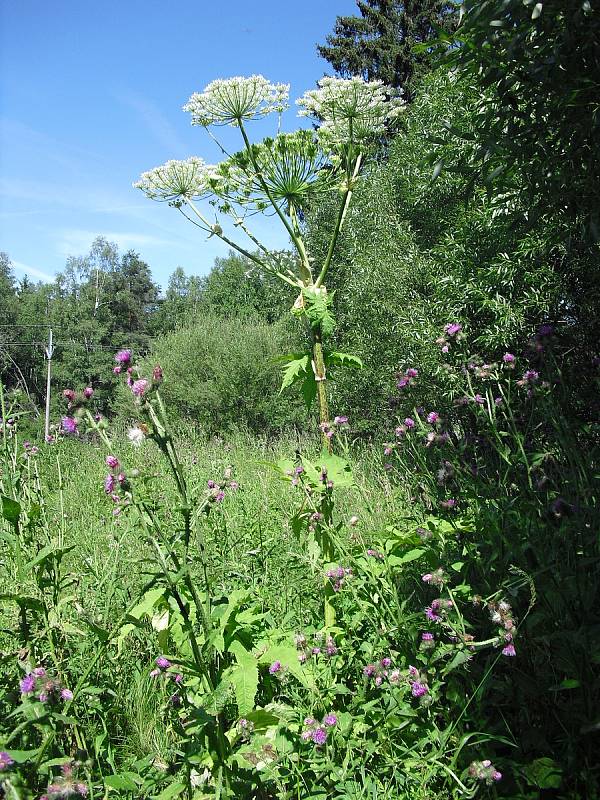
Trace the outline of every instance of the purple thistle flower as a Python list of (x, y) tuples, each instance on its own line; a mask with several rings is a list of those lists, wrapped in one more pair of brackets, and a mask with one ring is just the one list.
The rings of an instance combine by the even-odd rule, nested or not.
[(120, 465), (118, 459), (113, 455), (108, 455), (106, 458), (105, 462), (107, 466), (111, 469), (118, 469)]
[(63, 688), (60, 693), (61, 699), (65, 701), (69, 701), (73, 699), (73, 692), (67, 688)]
[(421, 576), (421, 580), (426, 583), (430, 583), (432, 580), (433, 576), (431, 573), (427, 573)]
[(456, 507), (457, 502), (454, 498), (449, 498), (449, 499), (440, 503), (441, 507), (442, 507), (446, 509), (452, 509)]
[(165, 657), (161, 656), (156, 658), (156, 662), (157, 666), (163, 669), (167, 669), (171, 666), (171, 662)]
[(397, 382), (397, 387), (398, 389), (402, 389), (409, 385), (410, 382), (408, 378), (404, 377)]
[(10, 755), (5, 751), (0, 751), (0, 771), (4, 770), (11, 766), (14, 762)]
[(141, 397), (145, 394), (148, 389), (150, 385), (149, 381), (145, 379), (141, 379), (134, 381), (131, 387), (132, 393), (137, 397)]
[(391, 658), (387, 657), (385, 657), (380, 660), (380, 663), (381, 667), (385, 668), (389, 668), (391, 665)]
[(508, 352), (503, 355), (502, 359), (505, 364), (513, 364), (517, 358), (511, 353)]
[(269, 673), (273, 675), (281, 671), (282, 667), (281, 662), (279, 661), (275, 661), (270, 665), (269, 669)]
[(334, 713), (330, 713), (325, 716), (323, 720), (323, 724), (326, 726), (331, 727), (335, 726), (337, 723), (337, 717)]
[(324, 728), (319, 726), (313, 730), (311, 736), (312, 740), (316, 745), (321, 746), (325, 744), (327, 739), (327, 732)]
[(22, 695), (30, 694), (34, 691), (36, 679), (34, 675), (30, 673), (23, 678), (20, 682), (20, 690)]
[(160, 669), (156, 668), (152, 670), (151, 670), (149, 674), (152, 678), (158, 677), (161, 673)]
[(411, 692), (414, 697), (421, 697), (427, 693), (428, 693), (428, 686), (417, 681), (416, 681), (411, 684)]
[(77, 434), (77, 420), (72, 417), (66, 416), (62, 418), (62, 428), (65, 433), (70, 434)]
[(439, 615), (435, 613), (434, 609), (431, 607), (427, 607), (425, 610), (425, 614), (427, 619), (431, 621), (438, 622), (442, 619)]
[(504, 655), (510, 657), (512, 657), (516, 656), (516, 651), (514, 645), (515, 644), (510, 643), (505, 647), (503, 648), (502, 653)]
[(411, 378), (416, 378), (418, 375), (418, 370), (414, 368), (408, 368), (405, 373), (406, 377)]
[(450, 323), (446, 324), (444, 328), (444, 332), (450, 336), (454, 336), (462, 330), (462, 325), (458, 323), (454, 322), (455, 323)]
[(415, 422), (412, 418), (408, 417), (404, 420), (404, 425), (409, 429), (411, 429), (415, 427)]
[(434, 639), (434, 634), (433, 634), (429, 632), (425, 632), (423, 633), (422, 634), (422, 640), (425, 641), (433, 641)]
[(107, 494), (111, 494), (113, 492), (115, 485), (115, 476), (110, 473), (106, 475), (104, 483), (104, 489)]
[(86, 399), (90, 399), (93, 395), (94, 391), (92, 387), (87, 387), (83, 390), (83, 394)]
[(485, 405), (485, 399), (482, 395), (478, 394), (476, 394), (474, 398), (474, 402), (480, 405)]
[(132, 351), (129, 349), (125, 349), (118, 351), (115, 355), (115, 361), (119, 364), (124, 366), (128, 365), (131, 360), (132, 355)]
[(439, 420), (439, 415), (437, 412), (433, 411), (428, 414), (426, 419), (428, 423), (433, 425), (434, 424)]
[(335, 416), (334, 420), (334, 424), (339, 425), (346, 425), (348, 422), (348, 417), (343, 415), (341, 416)]

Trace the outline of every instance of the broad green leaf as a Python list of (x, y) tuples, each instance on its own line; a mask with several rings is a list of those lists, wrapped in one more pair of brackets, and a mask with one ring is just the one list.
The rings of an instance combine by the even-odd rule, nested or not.
[(302, 384), (301, 391), (307, 409), (309, 412), (317, 394), (317, 383), (312, 369), (306, 373), (306, 377)]
[(2, 514), (5, 519), (12, 524), (17, 525), (21, 511), (21, 506), (17, 501), (3, 495), (0, 497), (2, 505)]
[(277, 644), (270, 647), (259, 657), (259, 664), (269, 664), (279, 661), (283, 667), (296, 677), (305, 687), (310, 688), (314, 686), (314, 681), (311, 674), (301, 665), (298, 659), (298, 652), (295, 646), (290, 644)]
[(288, 363), (284, 370), (281, 387), (280, 388), (280, 393), (306, 374), (310, 364), (310, 359), (308, 355), (305, 355)]
[(186, 788), (185, 784), (178, 782), (174, 782), (168, 786), (158, 795), (153, 800), (170, 800), (173, 798), (178, 796), (184, 792)]
[(139, 620), (145, 615), (151, 616), (157, 602), (164, 594), (164, 588), (155, 588), (157, 589), (152, 589), (145, 593), (141, 601), (129, 612), (129, 616)]
[(236, 658), (237, 664), (230, 669), (229, 679), (234, 688), (239, 715), (244, 716), (250, 713), (253, 709), (258, 686), (258, 662), (254, 655), (245, 649), (241, 643), (236, 641), (230, 646), (230, 650)]
[(7, 752), (14, 762), (19, 764), (24, 763), (35, 758), (38, 753), (38, 749), (26, 750), (18, 750), (8, 749)]
[(427, 552), (425, 549), (417, 548), (418, 549), (413, 549), (401, 556), (393, 555), (389, 555), (388, 562), (392, 567), (399, 566), (409, 563), (418, 559)]
[(313, 487), (320, 490), (324, 490), (325, 486), (321, 478), (324, 469), (327, 475), (327, 480), (333, 482), (334, 487), (339, 488), (349, 487), (353, 485), (353, 477), (351, 468), (348, 462), (344, 459), (338, 456), (328, 453), (325, 448), (316, 462), (312, 462), (302, 456), (302, 463), (307, 477)]
[(262, 709), (259, 709), (245, 714), (246, 718), (253, 723), (256, 731), (263, 731), (270, 727), (276, 727), (279, 723), (280, 719), (277, 715)]
[(335, 319), (330, 309), (333, 298), (333, 293), (330, 295), (323, 291), (317, 291), (306, 288), (301, 291), (305, 305), (304, 310), (312, 328), (315, 329), (320, 326), (323, 338), (327, 338), (333, 333), (336, 324)]
[(358, 369), (362, 369), (364, 365), (361, 359), (357, 356), (342, 352), (334, 351), (325, 354), (325, 363), (329, 366), (334, 365), (345, 366)]
[(138, 785), (136, 781), (141, 781), (135, 773), (127, 772), (125, 773), (117, 774), (105, 776), (104, 781), (106, 787), (133, 792), (138, 792)]
[(533, 762), (522, 769), (529, 784), (541, 789), (546, 789), (559, 788), (562, 782), (562, 773), (560, 765), (549, 757), (543, 757), (533, 761)]

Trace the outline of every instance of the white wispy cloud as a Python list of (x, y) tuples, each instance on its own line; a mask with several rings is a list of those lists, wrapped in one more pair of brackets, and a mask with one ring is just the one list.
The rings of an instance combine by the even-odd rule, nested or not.
[(25, 274), (38, 279), (46, 283), (50, 283), (54, 281), (54, 276), (36, 268), (18, 261), (11, 260), (11, 263), (14, 269), (18, 272), (24, 272)]
[(122, 90), (115, 95), (120, 102), (131, 109), (140, 117), (146, 128), (165, 149), (169, 154), (169, 158), (183, 158), (189, 155), (188, 148), (180, 137), (175, 128), (159, 108), (150, 100), (131, 90)]

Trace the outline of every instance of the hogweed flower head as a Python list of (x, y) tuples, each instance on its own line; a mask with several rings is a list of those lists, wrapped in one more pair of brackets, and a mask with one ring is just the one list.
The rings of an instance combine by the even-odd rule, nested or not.
[(295, 102), (301, 107), (298, 115), (308, 117), (318, 122), (320, 126), (318, 133), (320, 141), (325, 147), (334, 149), (347, 143), (365, 144), (374, 139), (385, 131), (386, 125), (399, 115), (405, 104), (401, 97), (390, 98), (391, 90), (380, 81), (365, 81), (359, 77), (348, 78), (324, 77), (318, 83), (318, 88), (307, 92)]
[(193, 94), (182, 109), (192, 114), (192, 124), (206, 127), (210, 125), (231, 125), (238, 126), (245, 120), (255, 120), (274, 112), (282, 113), (288, 106), (289, 84), (271, 83), (263, 75), (254, 75), (249, 77), (236, 77), (215, 80), (208, 84), (202, 92)]
[(171, 160), (142, 174), (137, 182), (133, 184), (134, 188), (140, 189), (151, 199), (175, 203), (183, 198), (190, 199), (198, 199), (204, 197), (212, 192), (212, 183), (216, 178), (216, 167), (205, 163), (203, 159), (196, 157), (191, 157), (186, 160)]

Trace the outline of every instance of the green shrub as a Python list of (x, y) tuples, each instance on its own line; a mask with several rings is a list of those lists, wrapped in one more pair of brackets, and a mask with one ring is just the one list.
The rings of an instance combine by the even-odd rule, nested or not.
[(150, 357), (146, 362), (150, 370), (155, 363), (160, 364), (165, 374), (164, 395), (175, 417), (187, 422), (192, 421), (209, 434), (240, 428), (263, 433), (274, 432), (301, 421), (304, 413), (301, 403), (279, 395), (280, 373), (275, 359), (290, 349), (290, 337), (284, 323), (273, 326), (257, 320), (227, 320), (213, 316), (207, 316), (187, 328), (183, 328), (156, 340)]

